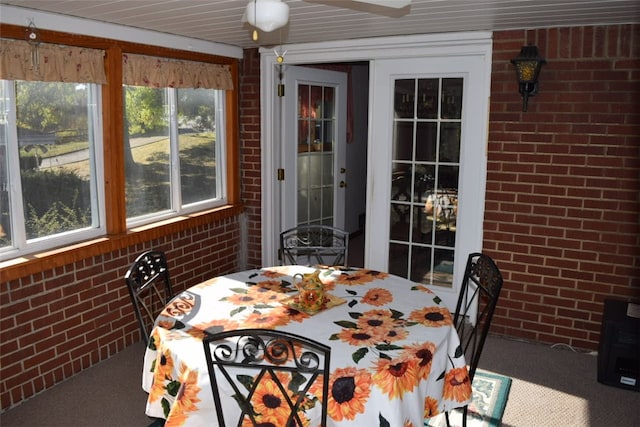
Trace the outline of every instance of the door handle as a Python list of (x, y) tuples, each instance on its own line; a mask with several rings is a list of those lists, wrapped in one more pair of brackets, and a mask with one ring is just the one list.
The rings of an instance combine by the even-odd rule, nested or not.
[(348, 186), (347, 185), (345, 181), (340, 181), (339, 186), (340, 188), (344, 188)]

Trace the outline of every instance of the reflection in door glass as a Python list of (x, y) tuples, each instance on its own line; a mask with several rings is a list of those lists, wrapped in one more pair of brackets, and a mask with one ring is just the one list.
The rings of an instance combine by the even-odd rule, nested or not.
[(335, 113), (335, 87), (298, 84), (298, 132), (297, 150), (298, 154), (297, 175), (298, 194), (297, 219), (298, 225), (307, 224), (320, 224), (333, 225), (333, 202), (335, 135), (336, 118)]
[(403, 79), (395, 81), (394, 94), (394, 124), (392, 170), (392, 187), (390, 205), (390, 229), (389, 272), (421, 283), (452, 287), (456, 232), (462, 111), (463, 78), (431, 78), (426, 79)]

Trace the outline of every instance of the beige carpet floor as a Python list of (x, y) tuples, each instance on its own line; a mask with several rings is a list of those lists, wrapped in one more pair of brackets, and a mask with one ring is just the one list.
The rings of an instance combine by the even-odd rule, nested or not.
[(640, 393), (609, 386), (597, 382), (597, 356), (575, 352), (563, 346), (552, 347), (492, 337), (487, 342), (479, 365), (484, 369), (511, 377), (513, 380), (503, 419), (503, 426), (524, 426), (629, 427), (640, 425)]
[[(479, 366), (483, 369), (511, 377), (513, 381), (502, 424), (508, 427), (550, 426), (603, 427), (631, 427), (640, 425), (640, 393), (600, 384), (596, 380), (596, 356), (574, 352), (565, 348), (528, 343), (494, 337), (489, 337)], [(146, 395), (141, 388), (140, 382), (144, 347), (137, 343), (108, 360), (1, 414), (0, 423), (1, 427), (74, 426), (147, 427), (152, 421), (144, 415)]]

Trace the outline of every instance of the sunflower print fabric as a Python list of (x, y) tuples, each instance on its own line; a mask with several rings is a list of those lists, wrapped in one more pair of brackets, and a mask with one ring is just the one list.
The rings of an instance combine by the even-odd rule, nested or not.
[[(300, 312), (285, 302), (297, 294), (293, 278), (294, 274), (313, 272), (310, 266), (281, 266), (242, 272), (215, 278), (192, 287), (174, 299), (157, 319), (145, 356), (142, 387), (149, 392), (146, 415), (167, 419), (165, 426), (196, 426), (215, 423), (216, 415), (201, 341), (205, 333), (248, 328), (281, 329), (323, 342), (332, 348), (328, 396), (322, 396), (321, 382), (313, 385), (299, 415), (306, 427), (320, 425), (316, 403), (327, 405), (328, 426), (422, 426), (425, 419), (470, 402), (472, 391), (464, 358), (460, 356), (459, 339), (453, 327), (451, 314), (431, 288), (382, 272), (365, 269), (321, 268), (320, 276), (326, 292), (345, 302), (341, 305), (325, 308), (313, 315)], [(267, 382), (259, 384), (252, 403), (259, 411), (261, 424), (278, 426), (287, 415), (279, 403), (283, 397)], [(235, 402), (231, 398), (222, 405), (230, 411)]]

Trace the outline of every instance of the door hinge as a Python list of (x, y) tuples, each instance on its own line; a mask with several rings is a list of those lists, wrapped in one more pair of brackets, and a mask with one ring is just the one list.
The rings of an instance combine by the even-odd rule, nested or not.
[(277, 171), (277, 180), (280, 181), (284, 181), (284, 176), (285, 170), (283, 168), (279, 168)]
[(283, 83), (279, 83), (277, 86), (277, 91), (278, 97), (283, 97), (285, 94), (285, 86)]

